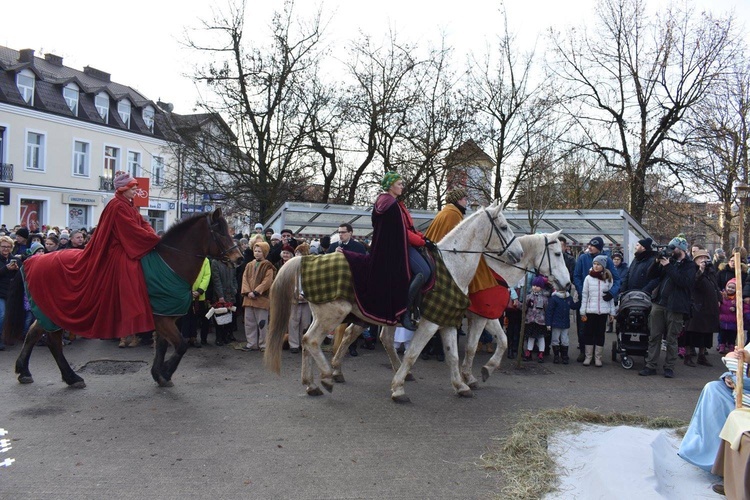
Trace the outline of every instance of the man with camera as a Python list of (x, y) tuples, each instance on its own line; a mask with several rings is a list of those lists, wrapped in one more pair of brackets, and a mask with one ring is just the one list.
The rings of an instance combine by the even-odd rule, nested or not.
[(653, 302), (649, 318), (650, 336), (645, 368), (638, 373), (642, 376), (656, 375), (661, 349), (662, 339), (666, 339), (667, 348), (664, 365), (664, 377), (673, 378), (678, 349), (677, 338), (690, 312), (691, 302), (691, 290), (695, 281), (697, 266), (687, 254), (688, 244), (684, 237), (679, 236), (672, 239), (666, 248), (661, 248), (658, 252), (655, 260), (649, 269), (648, 278), (656, 281), (656, 287), (652, 293)]

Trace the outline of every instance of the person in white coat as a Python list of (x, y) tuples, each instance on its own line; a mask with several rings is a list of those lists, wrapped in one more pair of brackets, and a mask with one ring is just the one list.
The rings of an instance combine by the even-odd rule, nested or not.
[(602, 367), (602, 354), (604, 343), (607, 320), (608, 316), (612, 316), (616, 313), (614, 302), (605, 300), (604, 295), (613, 287), (613, 277), (611, 273), (606, 267), (608, 257), (599, 255), (594, 258), (592, 267), (584, 281), (581, 297), (581, 319), (584, 323), (584, 339), (585, 353), (584, 366), (590, 366), (593, 358), (597, 367)]

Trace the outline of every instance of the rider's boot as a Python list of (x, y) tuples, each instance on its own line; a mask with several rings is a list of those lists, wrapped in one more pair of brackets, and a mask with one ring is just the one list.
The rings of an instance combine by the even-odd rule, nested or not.
[(421, 273), (414, 275), (409, 286), (407, 301), (407, 308), (401, 318), (401, 323), (404, 328), (411, 331), (415, 331), (417, 328), (417, 324), (420, 318), (412, 319), (412, 315), (418, 315), (418, 309), (416, 306), (421, 295), (421, 290), (425, 282), (425, 276)]

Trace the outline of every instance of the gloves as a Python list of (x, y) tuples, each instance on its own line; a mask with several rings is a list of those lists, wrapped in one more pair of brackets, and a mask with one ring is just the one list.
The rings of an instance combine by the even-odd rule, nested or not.
[(426, 238), (425, 239), (425, 247), (430, 250), (433, 251), (437, 250), (436, 249), (436, 247), (435, 243), (430, 240)]
[(613, 295), (609, 292), (611, 291), (605, 291), (603, 295), (603, 300), (607, 302), (609, 302), (613, 299)]

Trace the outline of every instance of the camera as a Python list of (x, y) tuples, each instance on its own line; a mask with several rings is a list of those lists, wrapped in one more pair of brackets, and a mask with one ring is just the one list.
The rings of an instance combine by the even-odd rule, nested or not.
[(673, 255), (674, 251), (676, 247), (672, 245), (666, 245), (662, 246), (660, 244), (657, 248), (657, 259), (665, 258), (670, 259)]

